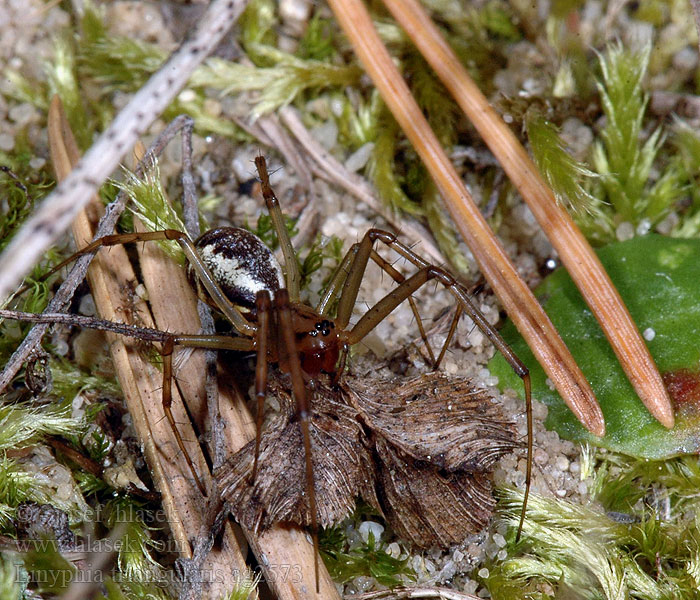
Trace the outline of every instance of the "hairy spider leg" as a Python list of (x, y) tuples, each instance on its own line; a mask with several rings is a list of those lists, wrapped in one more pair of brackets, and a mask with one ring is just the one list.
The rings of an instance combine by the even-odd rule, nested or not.
[(194, 463), (185, 446), (184, 441), (178, 429), (172, 413), (172, 381), (173, 377), (172, 354), (177, 346), (219, 350), (248, 351), (254, 349), (255, 342), (249, 338), (220, 335), (172, 334), (155, 329), (97, 319), (80, 315), (74, 315), (63, 313), (53, 313), (35, 314), (9, 310), (0, 310), (0, 318), (5, 318), (38, 323), (60, 324), (111, 332), (128, 337), (154, 342), (160, 342), (162, 346), (160, 352), (163, 357), (163, 377), (162, 398), (163, 410), (175, 437), (179, 448), (182, 452), (200, 491), (206, 496), (205, 488), (196, 471)]
[[(430, 362), (433, 369), (437, 369), (439, 365), (439, 360), (437, 363), (430, 344), (421, 318), (418, 311), (417, 305), (413, 296), (408, 296), (407, 300), (415, 318), (420, 335), (428, 353)], [(371, 254), (371, 259), (387, 273), (391, 276), (394, 281), (399, 284), (403, 282), (405, 278), (391, 263), (383, 258), (373, 248)]]
[[(342, 291), (342, 287), (347, 278), (352, 263), (355, 259), (360, 243), (355, 243), (347, 252), (332, 277), (315, 309), (322, 316), (328, 316), (332, 307), (333, 301), (337, 299)], [(409, 296), (408, 301), (415, 319), (423, 342), (428, 353), (431, 364), (435, 370), (439, 365), (439, 361), (436, 362), (432, 348), (428, 340), (424, 326), (414, 299)], [(369, 257), (392, 278), (395, 282), (400, 283), (405, 279), (403, 275), (373, 249)], [(341, 355), (343, 364), (337, 369), (337, 378), (342, 373), (347, 352), (345, 348)]]
[(300, 289), (301, 277), (297, 260), (288, 232), (285, 226), (283, 214), (278, 200), (270, 184), (265, 158), (260, 155), (255, 158), (255, 162), (261, 182), (263, 196), (284, 257), (286, 286), (291, 303), (298, 303), (300, 298)]
[[(286, 359), (291, 375), (293, 393), (296, 401), (298, 418), (301, 428), (305, 454), (305, 468), (307, 493), (311, 524), (313, 545), (315, 553), (314, 561), (316, 592), (320, 592), (319, 575), (319, 550), (318, 527), (316, 501), (313, 474), (310, 423), (311, 414), (300, 360), (296, 347), (295, 333), (293, 327), (288, 290), (280, 289), (275, 293), (274, 304), (278, 319), (279, 333), (278, 343), (280, 359)], [(258, 293), (270, 296), (269, 292), (264, 290)]]
[(229, 336), (211, 335), (168, 335), (163, 341), (161, 352), (163, 356), (163, 388), (162, 397), (163, 409), (179, 446), (199, 488), (203, 495), (207, 494), (174, 420), (171, 409), (172, 399), (172, 354), (175, 345), (191, 347), (225, 350), (248, 351), (255, 347), (255, 343), (251, 337), (256, 336), (257, 328), (246, 320), (240, 311), (227, 298), (207, 267), (201, 259), (188, 235), (176, 230), (168, 229), (162, 231), (115, 234), (97, 239), (65, 260), (52, 270), (46, 277), (82, 255), (93, 253), (101, 248), (136, 242), (157, 241), (174, 241), (178, 242), (195, 272), (217, 306), (241, 335), (246, 337), (237, 338)]
[[(100, 248), (137, 242), (156, 241), (176, 241), (180, 246), (193, 269), (216, 305), (241, 335), (251, 337), (255, 336), (256, 329), (228, 299), (223, 292), (208, 268), (204, 263), (197, 252), (193, 242), (186, 233), (171, 229), (157, 231), (114, 234), (98, 238), (63, 261), (42, 277), (42, 281), (81, 256), (97, 252)], [(27, 285), (19, 291), (23, 293)]]
[(261, 290), (256, 294), (256, 308), (258, 327), (256, 339), (257, 345), (257, 355), (255, 375), (255, 395), (257, 404), (256, 421), (255, 455), (252, 476), (252, 480), (255, 481), (258, 467), (264, 410), (264, 403), (266, 398), (268, 369), (267, 344), (268, 340), (271, 308), (269, 292)]
[(198, 487), (203, 496), (208, 496), (205, 487), (197, 473), (194, 463), (184, 444), (183, 439), (178, 429), (171, 410), (172, 400), (172, 383), (173, 377), (172, 356), (176, 346), (223, 350), (246, 351), (253, 349), (254, 343), (250, 338), (218, 335), (176, 335), (168, 334), (165, 338), (160, 352), (163, 358), (163, 373), (162, 404), (164, 413), (169, 423), (177, 442), (178, 446), (183, 454)]
[(338, 304), (338, 313), (336, 324), (340, 329), (345, 330), (349, 322), (367, 264), (372, 256), (374, 241), (381, 241), (418, 268), (418, 272), (406, 279), (368, 310), (344, 337), (345, 346), (352, 345), (360, 341), (399, 305), (428, 281), (436, 279), (451, 293), (463, 311), (467, 313), (476, 325), (504, 357), (514, 371), (523, 382), (526, 404), (528, 438), (527, 445), (527, 463), (524, 501), (516, 537), (518, 541), (522, 531), (531, 481), (533, 450), (532, 431), (533, 433), (530, 374), (527, 368), (474, 304), (467, 291), (455, 278), (442, 268), (431, 265), (407, 246), (399, 241), (395, 234), (379, 229), (370, 229), (363, 237), (354, 255), (344, 266), (344, 272), (347, 272)]
[(178, 446), (183, 454), (198, 487), (203, 496), (208, 496), (207, 492), (198, 474), (194, 464), (185, 446), (171, 410), (172, 400), (172, 381), (173, 377), (172, 358), (174, 347), (174, 337), (168, 337), (162, 345), (161, 353), (163, 361), (162, 407), (165, 415), (175, 436)]

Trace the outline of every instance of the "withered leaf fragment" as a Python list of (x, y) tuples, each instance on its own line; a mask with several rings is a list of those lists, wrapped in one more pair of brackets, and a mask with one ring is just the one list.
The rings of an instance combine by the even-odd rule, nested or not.
[[(392, 527), (403, 537), (419, 547), (448, 546), (462, 541), (468, 535), (481, 529), (487, 522), (494, 505), (487, 472), (498, 458), (517, 447), (514, 428), (485, 392), (476, 389), (468, 380), (432, 373), (406, 380), (364, 380), (347, 376), (338, 388), (319, 382), (311, 393), (311, 417), (312, 457), (319, 524), (325, 527), (339, 522), (350, 513), (358, 496), (382, 512)], [(251, 481), (254, 458), (254, 442), (249, 443), (216, 471), (219, 487), (235, 518), (245, 527), (258, 531), (285, 520), (308, 526), (310, 521), (306, 497), (303, 443), (288, 382), (278, 374), (270, 378), (268, 395), (277, 398), (282, 408), (266, 425), (261, 442), (261, 451), (256, 481)]]
[[(293, 401), (287, 378), (279, 376), (270, 378), (267, 392), (280, 402), (280, 413), (273, 416), (263, 429), (257, 477), (252, 483), (255, 446), (254, 442), (248, 443), (215, 472), (224, 499), (230, 503), (234, 515), (240, 524), (252, 530), (263, 530), (278, 522), (292, 522), (307, 526), (311, 523), (306, 496), (305, 462), (304, 449), (300, 425), (295, 416), (296, 405)], [(374, 467), (362, 426), (356, 419), (356, 411), (345, 403), (341, 394), (324, 385), (319, 385), (314, 392), (310, 428), (313, 452), (312, 461), (318, 517), (318, 522), (323, 528), (333, 525), (347, 516), (354, 507), (356, 497), (361, 496), (374, 505), (378, 504), (373, 491)]]
[(449, 471), (486, 471), (499, 459), (519, 445), (514, 440), (513, 426), (484, 392), (474, 387), (468, 379), (445, 376), (439, 373), (431, 373), (399, 382), (395, 380), (370, 382), (354, 379), (343, 386), (350, 400), (370, 428), (409, 455)]
[(495, 504), (487, 473), (445, 472), (428, 463), (421, 462), (407, 455), (378, 435), (376, 446), (381, 467), (378, 471), (378, 495), (383, 513), (393, 529), (401, 537), (422, 548), (447, 547), (462, 542), (467, 536), (480, 530), (487, 524)]

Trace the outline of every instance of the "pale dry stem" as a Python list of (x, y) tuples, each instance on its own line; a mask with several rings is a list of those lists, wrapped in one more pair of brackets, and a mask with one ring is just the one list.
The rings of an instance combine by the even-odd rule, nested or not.
[[(154, 482), (162, 495), (164, 507), (181, 557), (192, 557), (192, 544), (211, 525), (203, 522), (206, 501), (199, 493), (169, 425), (163, 416), (161, 397), (162, 374), (122, 337), (112, 336), (111, 352), (135, 427), (142, 441)], [(102, 317), (118, 321), (126, 315), (138, 315), (141, 325), (179, 332), (197, 332), (198, 317), (195, 298), (187, 283), (183, 270), (175, 265), (153, 244), (140, 244), (141, 268), (156, 319), (153, 324), (147, 305), (126, 292), (136, 279), (123, 247), (116, 246), (98, 256), (89, 276), (95, 302)], [(260, 537), (247, 532), (269, 584), (278, 597), (286, 600), (315, 597), (313, 549), (303, 532), (275, 527)], [(207, 417), (203, 382), (205, 370), (203, 353), (195, 352), (177, 372), (177, 384), (173, 389), (173, 414), (200, 476), (209, 490), (213, 488), (207, 466), (177, 389), (185, 395), (189, 409), (202, 431)], [(244, 558), (232, 527), (227, 525), (221, 546), (207, 557), (202, 568), (202, 575), (211, 574), (213, 586), (205, 590), (207, 597), (218, 597), (247, 572)], [(235, 451), (255, 436), (251, 418), (243, 402), (222, 395), (222, 412), (227, 424), (226, 434), (230, 451)], [(63, 178), (77, 159), (76, 145), (67, 138), (67, 125), (54, 102), (50, 129), (59, 178)], [(80, 248), (90, 241), (93, 232), (86, 214), (82, 213), (76, 225), (76, 242)], [(320, 585), (323, 597), (332, 599), (338, 595), (328, 573), (322, 569)]]

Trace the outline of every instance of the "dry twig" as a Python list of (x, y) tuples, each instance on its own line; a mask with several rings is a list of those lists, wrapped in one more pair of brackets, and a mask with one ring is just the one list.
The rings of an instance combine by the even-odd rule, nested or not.
[(52, 192), (24, 225), (0, 257), (0, 301), (4, 300), (21, 279), (34, 265), (45, 251), (66, 230), (80, 210), (86, 205), (102, 183), (114, 170), (125, 153), (131, 149), (141, 134), (166, 108), (184, 85), (193, 71), (217, 45), (239, 16), (246, 4), (245, 0), (214, 0), (191, 35), (166, 62), (132, 98), (107, 129), (96, 141), (69, 176)]

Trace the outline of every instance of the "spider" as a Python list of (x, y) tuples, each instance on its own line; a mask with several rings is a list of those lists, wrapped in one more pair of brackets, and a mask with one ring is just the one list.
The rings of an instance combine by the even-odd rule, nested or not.
[[(141, 328), (130, 328), (128, 335), (162, 342), (163, 368), (162, 402), (165, 415), (200, 490), (206, 496), (206, 490), (184, 443), (172, 413), (172, 355), (176, 347), (192, 347), (255, 353), (256, 359), (254, 390), (257, 404), (255, 455), (252, 478), (257, 475), (269, 364), (277, 364), (281, 372), (289, 375), (304, 447), (306, 491), (314, 546), (318, 552), (318, 528), (312, 459), (312, 446), (310, 430), (311, 400), (320, 378), (327, 378), (333, 386), (341, 380), (350, 347), (359, 342), (404, 301), (408, 299), (434, 368), (439, 366), (453, 338), (462, 313), (466, 312), (502, 354), (523, 381), (527, 405), (528, 425), (526, 488), (518, 535), (522, 527), (531, 477), (532, 435), (530, 400), (530, 382), (528, 370), (472, 302), (466, 289), (446, 270), (428, 263), (390, 232), (372, 228), (347, 251), (315, 308), (300, 301), (300, 275), (296, 257), (284, 221), (279, 202), (271, 186), (264, 156), (255, 159), (264, 199), (284, 257), (284, 269), (280, 266), (271, 251), (261, 240), (247, 230), (231, 227), (214, 228), (193, 241), (185, 233), (173, 229), (109, 235), (94, 241), (56, 267), (53, 272), (81, 255), (93, 253), (103, 247), (158, 240), (177, 241), (188, 259), (187, 276), (200, 298), (223, 314), (235, 330), (235, 335), (195, 335), (158, 332)], [(457, 304), (447, 337), (437, 358), (433, 355), (412, 295), (432, 279), (444, 286), (454, 298)], [(396, 287), (374, 305), (352, 326), (350, 320), (367, 265), (372, 260), (395, 281)], [(406, 278), (374, 249), (378, 242), (392, 249), (418, 270)], [(316, 580), (318, 588), (318, 561), (316, 557)]]

